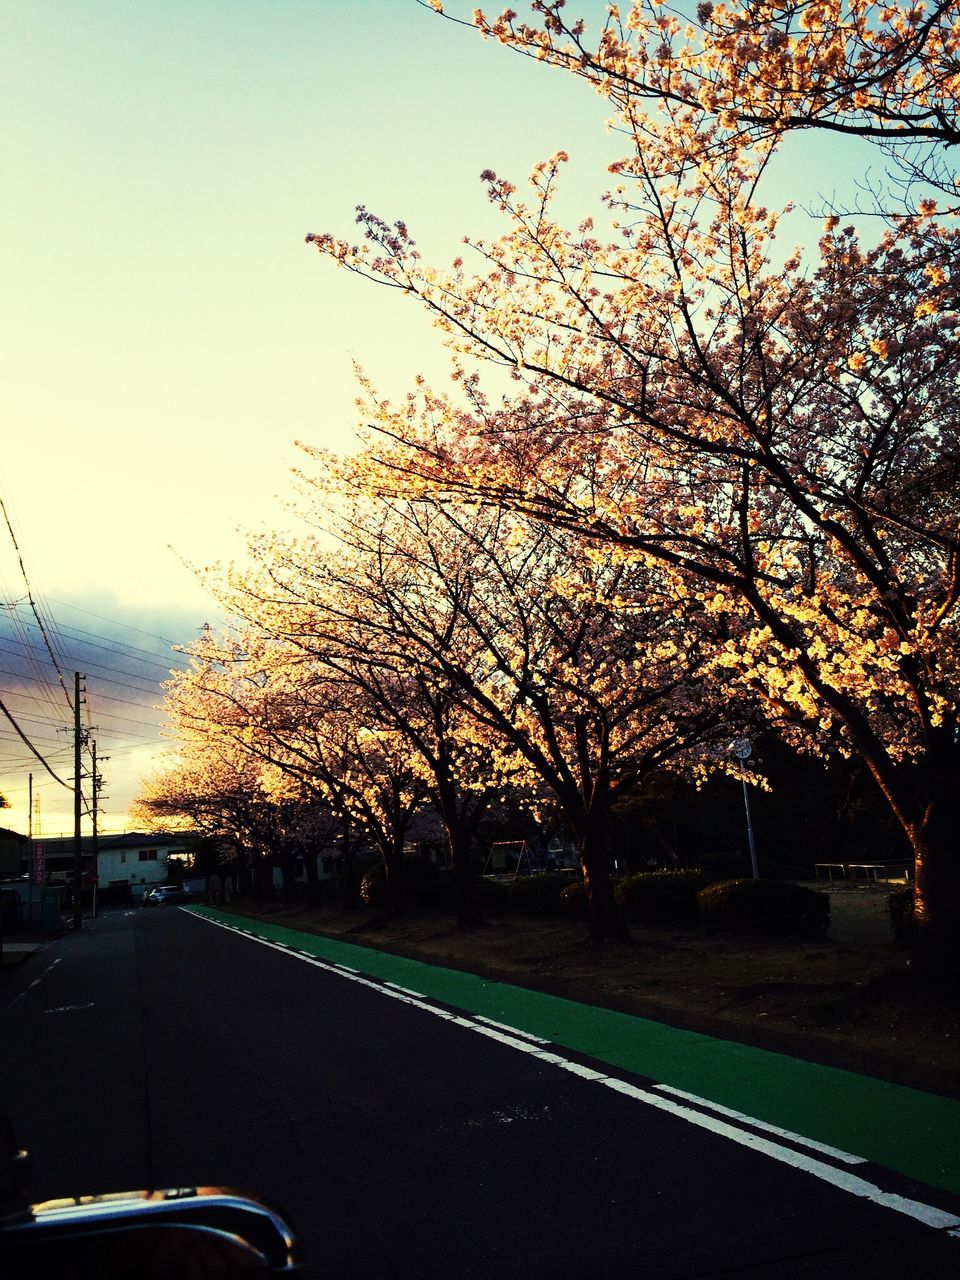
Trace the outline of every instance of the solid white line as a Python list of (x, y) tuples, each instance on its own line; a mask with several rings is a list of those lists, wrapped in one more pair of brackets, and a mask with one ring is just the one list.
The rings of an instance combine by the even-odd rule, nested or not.
[(730, 1109), (712, 1101), (669, 1085), (657, 1084), (652, 1087), (658, 1091), (682, 1098), (712, 1111), (717, 1114), (745, 1122), (756, 1128), (776, 1135), (842, 1162), (850, 1164), (868, 1163), (865, 1158), (816, 1141), (735, 1110)]
[(549, 1044), (549, 1040), (510, 1026), (478, 1014), (474, 1017), (478, 1021), (502, 1030), (509, 1031), (526, 1039), (538, 1044)]
[[(914, 1219), (932, 1228), (945, 1230), (953, 1236), (960, 1227), (960, 1217), (927, 1204), (887, 1192), (847, 1171), (839, 1169), (709, 1115), (694, 1110), (648, 1089), (641, 1088), (537, 1047), (514, 1032), (507, 1034), (473, 1019), (450, 1013), (396, 987), (378, 982), (315, 957), (302, 957), (306, 962), (326, 971), (372, 989), (388, 997), (421, 1009), (435, 1016), (487, 1037), (583, 1079), (595, 1082), (623, 1095), (808, 1174), (843, 1191)], [(255, 938), (265, 946), (295, 958), (302, 958), (297, 952), (266, 939)], [(197, 917), (233, 933), (243, 931), (206, 917)], [(743, 1116), (753, 1127), (768, 1128), (762, 1122)]]
[(604, 1081), (607, 1087), (678, 1117), (814, 1176), (850, 1193), (911, 1217), (929, 1226), (941, 1229), (960, 1227), (960, 1218), (929, 1205), (889, 1193), (846, 1171), (837, 1169), (799, 1153), (685, 1107), (620, 1080), (609, 1078)]

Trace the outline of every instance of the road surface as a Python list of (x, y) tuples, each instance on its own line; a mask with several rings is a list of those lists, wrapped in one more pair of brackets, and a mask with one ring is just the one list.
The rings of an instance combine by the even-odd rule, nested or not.
[(237, 933), (189, 912), (170, 907), (108, 914), (58, 941), (7, 976), (0, 992), (0, 1094), (36, 1164), (31, 1198), (147, 1187), (226, 1183), (279, 1204), (299, 1231), (311, 1276), (376, 1280), (413, 1277), (638, 1278), (723, 1277), (900, 1280), (911, 1273), (949, 1275), (960, 1269), (960, 1198), (944, 1190), (701, 1105), (638, 1075), (384, 983)]

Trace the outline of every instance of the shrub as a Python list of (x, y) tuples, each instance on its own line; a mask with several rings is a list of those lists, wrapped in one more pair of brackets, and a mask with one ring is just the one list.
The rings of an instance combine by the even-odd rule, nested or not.
[[(420, 905), (429, 900), (437, 868), (428, 860), (419, 856), (403, 857), (396, 866), (400, 884), (395, 886), (395, 894), (401, 903)], [(386, 905), (386, 870), (382, 861), (370, 866), (363, 875), (360, 891), (361, 902), (368, 907), (381, 907)]]
[(428, 889), (427, 900), (430, 907), (436, 910), (444, 912), (453, 912), (456, 908), (456, 888), (452, 871), (444, 870), (438, 872)]
[(567, 884), (561, 891), (559, 902), (561, 915), (567, 919), (575, 921), (582, 921), (587, 919), (589, 914), (589, 902), (585, 884), (581, 881), (575, 881)]
[(341, 865), (336, 874), (336, 882), (337, 892), (344, 907), (355, 908), (362, 900), (362, 883), (367, 872), (380, 864), (362, 860), (352, 860), (349, 864)]
[(889, 894), (887, 898), (887, 907), (895, 939), (900, 944), (907, 945), (912, 942), (915, 924), (914, 914), (915, 902), (915, 895), (913, 887), (908, 887)]
[(557, 916), (560, 912), (560, 897), (562, 890), (571, 882), (567, 876), (552, 873), (538, 873), (527, 876), (519, 877), (509, 883), (508, 889), (510, 909), (518, 914), (542, 917)]
[(360, 888), (360, 900), (366, 907), (378, 907), (384, 905), (386, 898), (386, 877), (385, 868), (382, 861), (369, 866), (362, 876)]
[(643, 873), (627, 877), (618, 883), (614, 892), (617, 905), (629, 921), (683, 928), (694, 928), (699, 920), (697, 893), (708, 883), (708, 876), (700, 869), (677, 869)]
[(429, 902), (437, 876), (436, 866), (427, 858), (420, 856), (403, 857), (399, 865), (401, 898), (415, 905), (422, 905)]
[(477, 902), (481, 910), (493, 913), (505, 912), (510, 905), (509, 884), (484, 877), (480, 877), (476, 884)]
[(702, 924), (708, 929), (738, 933), (819, 938), (826, 934), (830, 921), (830, 901), (828, 895), (788, 882), (746, 879), (736, 879), (716, 883), (700, 890), (698, 900)]

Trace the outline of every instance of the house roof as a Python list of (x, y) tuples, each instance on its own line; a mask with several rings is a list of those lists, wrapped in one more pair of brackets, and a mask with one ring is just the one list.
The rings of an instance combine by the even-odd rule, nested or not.
[(174, 835), (159, 833), (130, 832), (119, 835), (101, 837), (98, 841), (99, 850), (105, 849), (180, 847), (189, 842), (191, 836), (182, 834)]

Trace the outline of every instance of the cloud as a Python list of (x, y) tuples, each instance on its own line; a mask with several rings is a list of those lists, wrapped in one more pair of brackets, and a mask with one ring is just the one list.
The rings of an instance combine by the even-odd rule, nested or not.
[[(163, 696), (162, 684), (173, 669), (184, 667), (189, 660), (176, 647), (191, 644), (206, 620), (187, 609), (134, 607), (105, 595), (49, 599), (38, 605), (39, 620), (26, 598), (0, 607), (0, 698), (9, 715), (0, 716), (0, 792), (11, 801), (11, 809), (4, 811), (3, 824), (25, 831), (28, 823), (27, 776), (33, 772), (35, 794), (41, 794), (45, 833), (51, 836), (72, 823), (73, 719), (74, 672), (81, 671), (84, 691), (80, 722), (94, 740), (107, 784), (102, 795), (103, 817), (113, 829), (123, 829), (126, 812), (144, 775), (167, 743), (163, 736), (164, 717), (157, 707)], [(53, 774), (70, 786), (59, 785)]]

